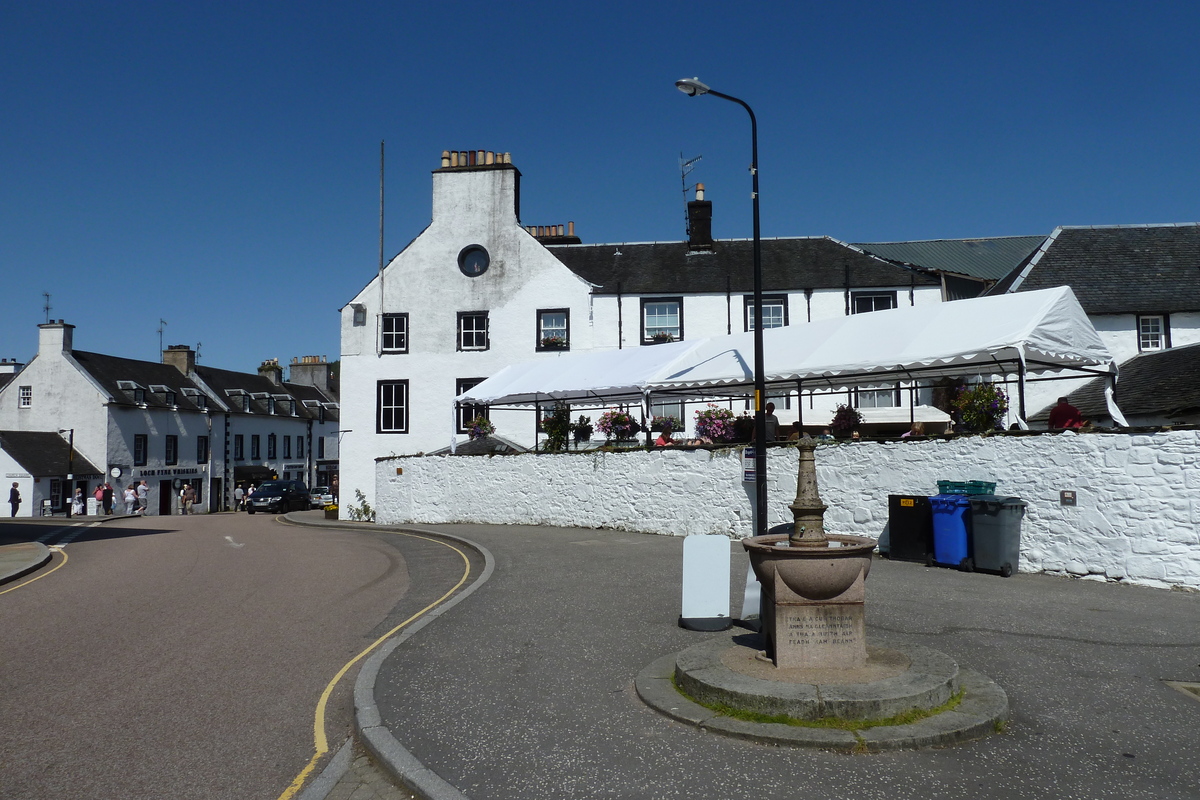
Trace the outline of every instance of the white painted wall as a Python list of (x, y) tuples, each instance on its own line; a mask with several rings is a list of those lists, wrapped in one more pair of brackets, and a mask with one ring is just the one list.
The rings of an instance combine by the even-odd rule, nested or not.
[[(816, 452), (821, 497), (830, 508), (825, 518), (829, 532), (880, 536), (888, 520), (888, 494), (935, 494), (938, 480), (986, 480), (998, 483), (997, 494), (1022, 497), (1029, 505), (1022, 527), (1022, 570), (1166, 587), (1176, 585), (1200, 588), (1200, 499), (1200, 431), (1176, 431), (1150, 435), (1104, 434), (975, 437), (889, 443), (870, 442), (821, 445)], [(406, 457), (382, 459), (376, 467), (376, 521), (386, 524), (470, 522), (616, 528), (668, 535), (715, 533), (737, 538), (752, 534), (751, 497), (742, 481), (739, 450), (667, 450), (485, 457)], [(791, 520), (787, 506), (795, 495), (796, 449), (780, 447), (769, 450), (770, 526)], [(1063, 507), (1058, 503), (1060, 490), (1077, 491), (1077, 507)], [(354, 494), (343, 491), (343, 508)]]

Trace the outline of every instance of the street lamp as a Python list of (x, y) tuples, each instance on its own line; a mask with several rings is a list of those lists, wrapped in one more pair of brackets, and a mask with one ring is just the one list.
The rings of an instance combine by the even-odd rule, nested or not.
[(72, 514), (71, 510), (74, 497), (73, 453), (73, 448), (74, 428), (70, 429), (60, 429), (59, 433), (67, 432), (69, 436), (68, 440), (69, 446), (67, 469), (67, 482), (68, 488), (65, 494), (65, 500), (64, 504), (66, 517), (70, 518)]
[(762, 279), (757, 142), (757, 126), (755, 114), (748, 104), (738, 98), (713, 90), (696, 78), (678, 80), (674, 83), (680, 91), (690, 96), (709, 94), (741, 105), (749, 115), (751, 124), (752, 154), (751, 172), (752, 178), (754, 316), (754, 386), (755, 408), (755, 513), (755, 536), (761, 536), (767, 533), (766, 449), (765, 389), (762, 323)]

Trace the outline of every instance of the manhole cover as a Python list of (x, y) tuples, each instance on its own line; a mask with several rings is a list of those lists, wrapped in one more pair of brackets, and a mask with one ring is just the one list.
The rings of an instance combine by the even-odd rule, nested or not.
[(1190, 682), (1164, 681), (1165, 684), (1179, 691), (1194, 700), (1200, 701), (1200, 683)]

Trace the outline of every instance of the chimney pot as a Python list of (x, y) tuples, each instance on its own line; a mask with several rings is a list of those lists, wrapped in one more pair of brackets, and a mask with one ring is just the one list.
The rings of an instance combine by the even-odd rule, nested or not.
[(698, 183), (696, 187), (696, 195), (695, 199), (702, 202), (705, 198), (705, 188), (703, 183)]
[(568, 236), (575, 237), (575, 230), (574, 225), (576, 224), (572, 221), (568, 221)]
[(442, 168), (446, 168), (450, 166), (450, 155), (449, 151), (443, 151), (441, 157), (441, 164)]

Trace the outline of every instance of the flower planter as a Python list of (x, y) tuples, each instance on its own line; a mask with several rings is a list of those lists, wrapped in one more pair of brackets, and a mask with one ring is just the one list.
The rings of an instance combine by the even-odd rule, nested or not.
[(338, 510), (335, 506), (331, 508), (325, 508), (324, 513), (325, 519), (330, 520), (338, 520)]

